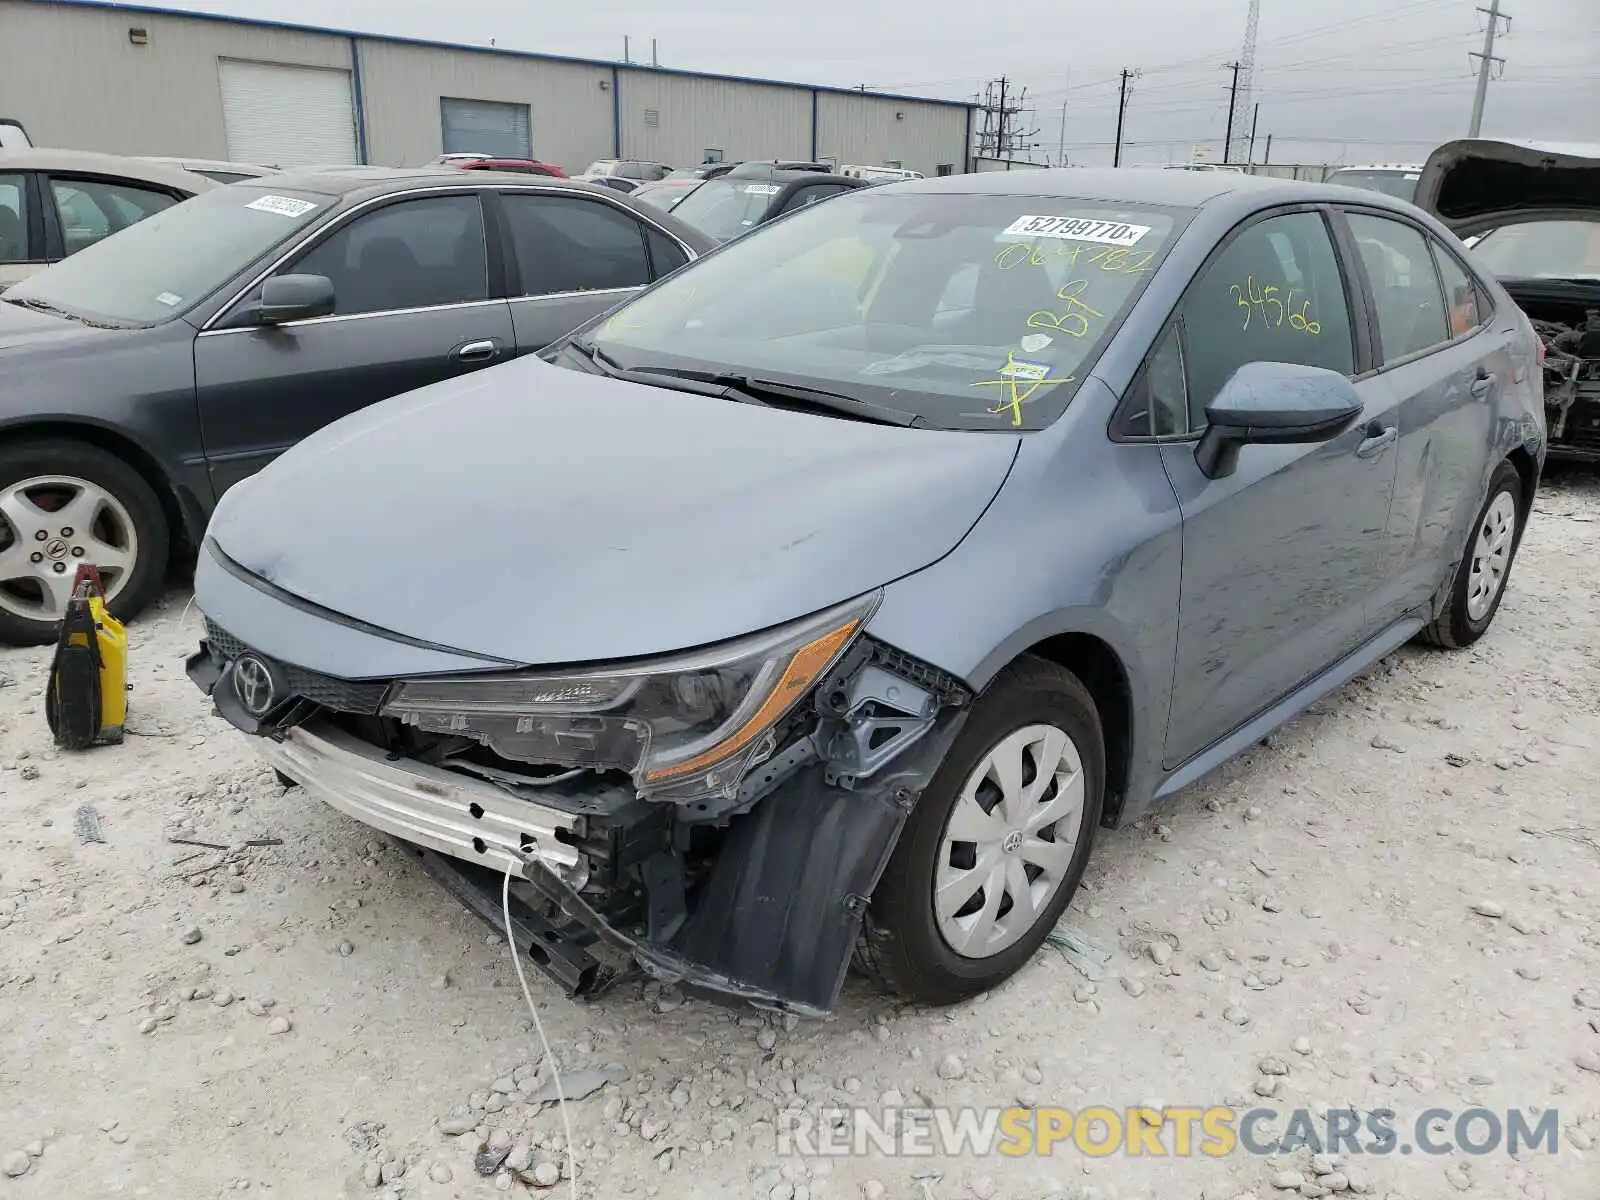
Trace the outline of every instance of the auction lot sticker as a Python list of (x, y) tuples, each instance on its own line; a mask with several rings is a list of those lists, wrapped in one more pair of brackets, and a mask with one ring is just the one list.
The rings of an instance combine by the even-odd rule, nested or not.
[(1130, 247), (1136, 245), (1152, 227), (1083, 217), (1036, 215), (1024, 215), (1002, 232), (1001, 237), (1041, 237), (1089, 242), (1117, 246)]
[(248, 209), (267, 212), (290, 218), (296, 218), (318, 207), (316, 203), (290, 197), (267, 194), (243, 206)]

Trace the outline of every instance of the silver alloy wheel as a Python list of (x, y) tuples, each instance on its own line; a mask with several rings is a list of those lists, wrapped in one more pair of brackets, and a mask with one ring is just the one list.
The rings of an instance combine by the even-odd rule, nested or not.
[(0, 610), (31, 621), (57, 621), (63, 617), (78, 567), (86, 563), (98, 567), (108, 602), (120, 592), (133, 572), (139, 549), (134, 523), (124, 504), (101, 486), (73, 476), (49, 475), (23, 479), (0, 492)]
[(1475, 623), (1484, 619), (1503, 587), (1508, 572), (1516, 523), (1516, 502), (1510, 491), (1501, 491), (1494, 498), (1484, 516), (1474, 547), (1467, 594), (1467, 614)]
[(1035, 724), (1010, 733), (985, 755), (966, 781), (948, 819), (939, 849), (934, 887), (935, 916), (940, 935), (955, 953), (966, 958), (987, 959), (1011, 946), (1030, 929), (1065, 881), (1075, 851), (1085, 798), (1085, 783), (1081, 757), (1069, 734), (1054, 725)]

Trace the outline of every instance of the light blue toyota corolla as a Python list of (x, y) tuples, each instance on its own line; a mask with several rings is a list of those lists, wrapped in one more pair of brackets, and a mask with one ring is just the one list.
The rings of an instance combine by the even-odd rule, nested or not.
[(571, 994), (594, 994), (633, 969), (710, 994), (811, 1013), (832, 1008), (851, 960), (905, 997), (946, 1004), (990, 988), (1026, 963), (1071, 900), (1100, 826), (1126, 823), (1215, 768), (1408, 640), (1468, 646), (1494, 621), (1546, 452), (1537, 341), (1528, 320), (1443, 227), (1410, 206), (1367, 192), (1214, 173), (1070, 170), (924, 180), (847, 194), (737, 240), (572, 334), (542, 356), (408, 394), (325, 428), (227, 495), (211, 523), (195, 583), (208, 634), (189, 672), (289, 783), (408, 844), (470, 906), (498, 915), (502, 880), (515, 894), (517, 947)]

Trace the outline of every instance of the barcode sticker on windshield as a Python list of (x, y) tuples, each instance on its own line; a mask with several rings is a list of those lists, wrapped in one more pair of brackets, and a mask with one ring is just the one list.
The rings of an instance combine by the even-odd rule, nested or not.
[(746, 194), (761, 195), (775, 195), (781, 190), (778, 186), (771, 184), (748, 184), (742, 189)]
[(998, 373), (1002, 378), (1033, 382), (1043, 381), (1051, 374), (1051, 366), (1047, 363), (1018, 359), (1011, 355), (1008, 362)]
[(248, 209), (267, 212), (290, 218), (297, 218), (318, 207), (316, 203), (290, 197), (267, 194), (243, 206)]
[(1001, 237), (1049, 238), (1080, 241), (1126, 247), (1136, 245), (1152, 227), (1089, 218), (1040, 215), (1023, 215), (1002, 232)]
[(154, 297), (155, 301), (163, 306), (170, 307), (176, 306), (182, 302), (182, 297), (176, 294), (169, 292), (162, 292)]

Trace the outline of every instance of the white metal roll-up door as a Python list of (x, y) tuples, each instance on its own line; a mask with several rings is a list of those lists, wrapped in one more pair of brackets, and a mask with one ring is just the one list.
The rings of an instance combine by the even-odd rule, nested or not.
[(446, 97), (441, 99), (442, 144), (445, 153), (485, 153), (497, 158), (531, 158), (530, 109), (524, 104), (482, 101)]
[(221, 59), (219, 71), (228, 154), (232, 160), (281, 167), (354, 164), (357, 158), (350, 73), (343, 70), (300, 67)]

